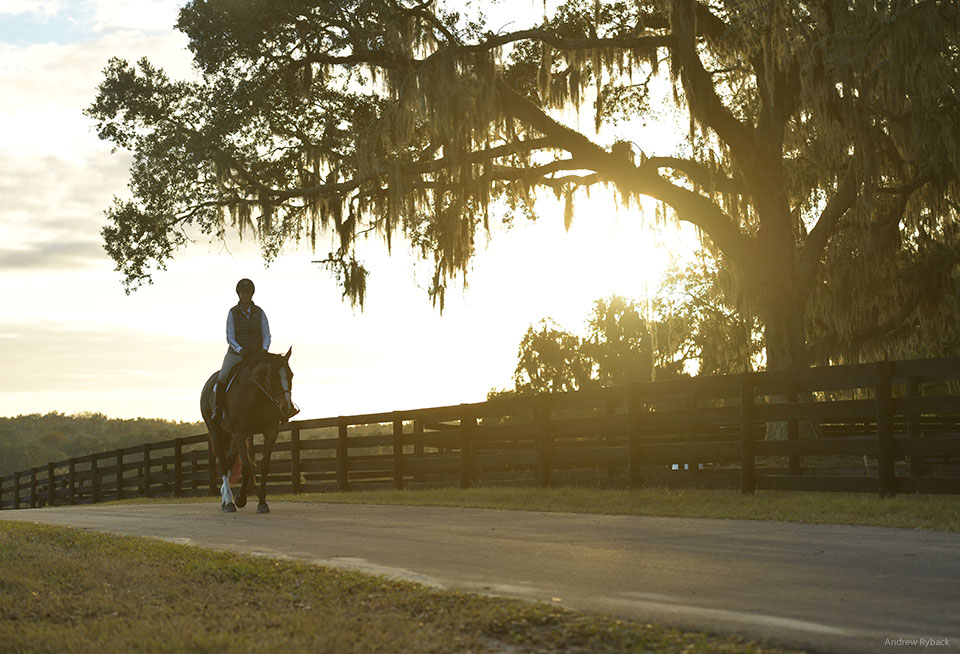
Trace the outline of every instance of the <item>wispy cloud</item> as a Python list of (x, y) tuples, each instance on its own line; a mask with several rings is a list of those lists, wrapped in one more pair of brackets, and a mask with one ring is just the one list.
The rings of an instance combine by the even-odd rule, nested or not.
[(180, 5), (186, 4), (186, 0), (177, 1), (167, 0), (90, 0), (88, 4), (92, 7), (92, 31), (99, 33), (133, 30), (144, 33), (167, 31), (173, 28), (178, 20)]
[(0, 247), (0, 272), (48, 269), (72, 269), (93, 264), (103, 260), (105, 256), (101, 243), (93, 240), (86, 241), (49, 241), (30, 243), (23, 247), (16, 249)]
[(118, 192), (117, 182), (125, 177), (125, 157), (95, 157), (90, 160), (75, 161), (51, 155), (46, 157), (26, 158), (0, 157), (0, 230), (0, 271), (17, 270), (68, 270), (106, 263), (107, 257), (102, 248), (99, 232), (104, 222), (103, 211), (109, 205), (112, 195)]
[(67, 44), (82, 41), (89, 41), (94, 37), (124, 33), (141, 37), (166, 33), (172, 30), (178, 18), (180, 7), (186, 0), (0, 0), (0, 15), (6, 18), (0, 26), (0, 42), (24, 44), (51, 43)]
[[(192, 420), (199, 419), (198, 398), (203, 383), (218, 363), (222, 350), (219, 344), (191, 342), (180, 339), (147, 334), (139, 329), (48, 324), (40, 325), (0, 320), (0, 358), (4, 363), (4, 369), (17, 372), (0, 376), (0, 415), (17, 415), (30, 413), (96, 411), (124, 417), (175, 416)], [(170, 366), (170, 360), (177, 360), (177, 366)]]
[(66, 4), (64, 0), (0, 0), (0, 15), (32, 15), (42, 17), (51, 17), (63, 10)]

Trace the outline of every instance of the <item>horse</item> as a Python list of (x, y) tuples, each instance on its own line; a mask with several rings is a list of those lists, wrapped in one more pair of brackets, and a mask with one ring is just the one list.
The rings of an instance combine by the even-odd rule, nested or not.
[[(209, 440), (217, 461), (222, 480), (221, 491), (221, 507), (223, 512), (232, 513), (246, 505), (248, 489), (254, 483), (254, 473), (259, 472), (258, 506), (257, 513), (269, 513), (270, 509), (265, 499), (267, 478), (270, 470), (270, 460), (280, 424), (286, 421), (298, 411), (291, 400), (293, 373), (289, 365), (292, 346), (285, 355), (266, 353), (240, 365), (224, 396), (224, 415), (222, 420), (216, 421), (212, 418), (214, 407), (214, 386), (218, 376), (217, 371), (206, 381), (201, 393), (201, 414), (207, 427)], [(242, 482), (235, 501), (230, 486), (230, 476), (238, 455), (240, 459)], [(263, 433), (264, 440), (259, 469), (254, 465), (252, 437), (254, 433)]]

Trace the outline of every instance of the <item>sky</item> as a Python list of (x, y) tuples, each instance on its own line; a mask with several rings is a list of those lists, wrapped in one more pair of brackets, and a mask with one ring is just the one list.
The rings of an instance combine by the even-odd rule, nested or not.
[(546, 203), (539, 222), (517, 224), (509, 231), (497, 224), (471, 266), (466, 285), (449, 288), (444, 313), (432, 306), (422, 280), (429, 277), (430, 263), (418, 264), (405, 244), (394, 242), (392, 257), (378, 241), (363, 246), (371, 272), (364, 311), (351, 309), (328, 272), (312, 262), (328, 250), (320, 238), (317, 253), (292, 249), (266, 268), (255, 243), (230, 238), (227, 243), (197, 239), (154, 276), (154, 283), (127, 295), (101, 242), (104, 212), (115, 196), (125, 197), (131, 155), (100, 141), (82, 110), (92, 103), (107, 60), (115, 55), (133, 62), (145, 56), (177, 79), (193, 75), (185, 37), (173, 29), (182, 0), (0, 0), (0, 372), (0, 417), (52, 412), (96, 412), (119, 418), (144, 417), (199, 421), (199, 391), (209, 375), (219, 368), (225, 349), (226, 312), (237, 300), (233, 287), (242, 276), (255, 280), (255, 300), (269, 318), (275, 353), (293, 347), (294, 397), (304, 419), (484, 401), (487, 391), (511, 387), (520, 342), (527, 328), (548, 316), (567, 329), (581, 332), (594, 300), (616, 294), (639, 299), (651, 293), (675, 252), (676, 232), (656, 224), (652, 211), (618, 209), (613, 199), (594, 193), (590, 202), (580, 202), (569, 233), (564, 230), (562, 206)]

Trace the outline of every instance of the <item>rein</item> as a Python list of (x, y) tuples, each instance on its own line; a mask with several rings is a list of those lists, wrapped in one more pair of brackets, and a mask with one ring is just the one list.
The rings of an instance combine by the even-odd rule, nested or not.
[[(280, 405), (279, 401), (266, 390), (255, 378), (250, 376), (254, 383), (273, 404), (280, 411)], [(276, 394), (279, 395), (280, 393)]]
[[(253, 375), (251, 370), (251, 379), (258, 389), (260, 389), (267, 398), (282, 415), (282, 409), (279, 401), (265, 389)], [(280, 392), (274, 395), (278, 396), (284, 392), (282, 388)], [(268, 365), (268, 373), (270, 369)]]

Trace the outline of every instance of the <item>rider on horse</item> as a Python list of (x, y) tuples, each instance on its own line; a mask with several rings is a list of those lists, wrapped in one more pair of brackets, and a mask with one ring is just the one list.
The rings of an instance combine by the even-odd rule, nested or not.
[(250, 279), (244, 278), (239, 281), (235, 287), (240, 301), (228, 311), (226, 327), (226, 337), (228, 348), (214, 389), (215, 393), (213, 419), (217, 421), (223, 420), (223, 409), (224, 395), (231, 371), (241, 362), (252, 362), (257, 357), (268, 350), (271, 340), (269, 325), (266, 315), (263, 310), (251, 301), (256, 288)]

